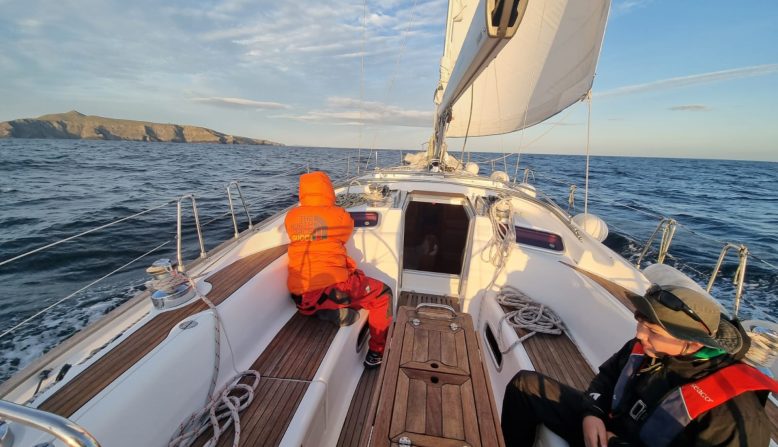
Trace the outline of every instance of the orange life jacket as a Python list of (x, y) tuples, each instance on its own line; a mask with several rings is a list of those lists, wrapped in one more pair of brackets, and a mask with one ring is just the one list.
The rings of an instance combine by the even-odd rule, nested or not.
[(345, 245), (351, 236), (354, 224), (350, 215), (342, 208), (335, 205), (335, 194), (329, 177), (324, 172), (313, 172), (300, 176), (300, 206), (289, 211), (285, 219), (285, 227), (291, 242), (288, 249), (289, 271), (287, 284), (291, 293), (298, 295), (327, 287), (340, 282), (346, 281), (350, 273), (356, 268), (356, 264), (347, 254)]

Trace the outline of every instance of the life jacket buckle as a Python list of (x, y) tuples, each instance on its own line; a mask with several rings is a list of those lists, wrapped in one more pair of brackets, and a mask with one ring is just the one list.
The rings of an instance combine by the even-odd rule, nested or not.
[(647, 410), (647, 405), (643, 401), (639, 399), (635, 403), (629, 411), (629, 415), (633, 420), (638, 421), (643, 417)]

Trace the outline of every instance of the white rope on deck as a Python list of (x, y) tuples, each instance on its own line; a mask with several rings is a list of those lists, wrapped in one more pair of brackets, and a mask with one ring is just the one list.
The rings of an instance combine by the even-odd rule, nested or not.
[(499, 304), (515, 309), (506, 313), (500, 320), (498, 334), (498, 339), (502, 342), (503, 321), (515, 328), (521, 328), (529, 331), (526, 335), (522, 336), (512, 344), (500, 353), (505, 354), (514, 348), (517, 344), (521, 343), (537, 333), (543, 333), (555, 335), (560, 335), (564, 330), (563, 322), (559, 316), (548, 307), (533, 300), (523, 292), (514, 287), (506, 285), (501, 288), (496, 297)]
[[(209, 298), (199, 292), (193, 279), (188, 277), (189, 284), (198, 296), (213, 312), (215, 318), (214, 333), (215, 340), (214, 367), (208, 392), (208, 402), (203, 408), (195, 412), (187, 419), (179, 425), (178, 429), (169, 442), (168, 447), (189, 447), (204, 433), (210, 429), (212, 433), (211, 438), (205, 443), (203, 447), (214, 447), (228, 427), (234, 424), (233, 447), (239, 447), (241, 433), (240, 412), (249, 406), (254, 398), (254, 392), (259, 384), (262, 375), (256, 370), (246, 370), (238, 373), (230, 379), (227, 383), (218, 393), (214, 394), (218, 378), (221, 361), (221, 335), (222, 321), (217, 308)], [(254, 377), (253, 383), (249, 384), (239, 383), (245, 377)], [(231, 353), (232, 348), (228, 337), (224, 334)], [(231, 357), (233, 361), (233, 369), (237, 371), (233, 353)]]
[[(211, 447), (216, 445), (221, 435), (228, 429), (230, 425), (234, 423), (233, 447), (237, 447), (240, 440), (241, 429), (239, 413), (250, 405), (254, 398), (254, 394), (262, 375), (253, 369), (236, 374), (205, 407), (192, 414), (185, 422), (180, 425), (176, 433), (169, 443), (169, 447), (189, 447), (204, 433), (210, 429), (213, 433), (212, 437), (205, 443), (203, 447)], [(245, 377), (253, 377), (253, 382), (249, 384), (239, 383)]]

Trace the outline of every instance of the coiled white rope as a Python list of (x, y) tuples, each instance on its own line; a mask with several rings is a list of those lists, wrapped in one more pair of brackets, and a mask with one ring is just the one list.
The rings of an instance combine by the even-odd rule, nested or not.
[[(513, 226), (514, 211), (510, 197), (502, 197), (490, 206), (489, 211), (489, 215), (492, 228), (492, 236), (487, 245), (481, 253), (482, 260), (486, 261), (497, 267), (495, 275), (495, 279), (506, 263), (509, 254), (515, 240), (515, 230)], [(487, 288), (487, 291), (494, 283), (494, 279)]]
[(498, 339), (502, 342), (503, 321), (515, 328), (521, 328), (529, 331), (526, 335), (522, 336), (507, 348), (501, 351), (504, 355), (516, 346), (537, 333), (560, 335), (564, 330), (563, 322), (559, 316), (548, 307), (543, 304), (534, 301), (523, 292), (514, 287), (506, 285), (501, 288), (496, 297), (499, 304), (515, 309), (506, 313), (499, 322)]
[[(204, 408), (194, 413), (183, 423), (169, 443), (169, 447), (189, 447), (204, 433), (210, 429), (214, 432), (212, 436), (203, 446), (210, 447), (215, 446), (221, 435), (228, 429), (230, 425), (234, 423), (233, 447), (237, 447), (239, 443), (241, 430), (239, 413), (250, 405), (254, 397), (254, 392), (259, 383), (261, 376), (259, 372), (251, 370), (236, 374)], [(245, 377), (253, 377), (253, 382), (248, 384), (238, 383)]]
[(492, 235), (486, 246), (481, 252), (481, 258), (484, 262), (488, 262), (495, 266), (495, 271), (489, 283), (481, 292), (481, 300), (479, 304), (478, 319), (478, 327), (480, 327), (483, 310), (483, 306), (486, 299), (486, 293), (491, 290), (499, 276), (507, 264), (510, 255), (514, 245), (516, 235), (513, 224), (514, 216), (514, 212), (511, 201), (511, 197), (502, 197), (490, 206), (489, 211), (489, 216), (492, 229)]
[[(222, 322), (216, 306), (204, 295), (199, 292), (193, 279), (188, 276), (188, 281), (198, 297), (213, 311), (215, 318), (214, 334), (215, 338), (214, 368), (208, 393), (209, 400), (205, 407), (193, 413), (190, 417), (180, 424), (178, 429), (169, 442), (168, 447), (187, 447), (192, 445), (200, 435), (211, 429), (213, 434), (203, 447), (210, 447), (215, 446), (222, 434), (228, 429), (230, 425), (234, 423), (233, 447), (239, 446), (241, 431), (240, 412), (250, 405), (254, 397), (254, 392), (258, 386), (261, 375), (257, 370), (248, 370), (240, 372), (233, 376), (219, 392), (214, 394), (219, 372), (221, 345), (221, 330)], [(245, 376), (254, 376), (253, 384), (239, 383)]]
[(757, 323), (752, 327), (746, 325), (746, 330), (751, 342), (751, 346), (746, 355), (747, 359), (763, 367), (768, 368), (773, 364), (778, 356), (778, 333), (774, 324), (763, 328), (761, 324)]

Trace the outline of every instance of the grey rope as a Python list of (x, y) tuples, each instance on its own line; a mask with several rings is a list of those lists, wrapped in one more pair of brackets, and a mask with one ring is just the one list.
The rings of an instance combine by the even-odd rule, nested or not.
[(561, 318), (548, 307), (543, 304), (535, 302), (523, 292), (514, 287), (506, 285), (501, 288), (496, 297), (499, 304), (514, 309), (503, 316), (499, 323), (498, 338), (502, 342), (502, 330), (504, 321), (514, 328), (521, 328), (529, 331), (526, 335), (522, 336), (512, 344), (500, 353), (505, 354), (511, 350), (518, 344), (523, 342), (537, 333), (560, 335), (565, 330)]

